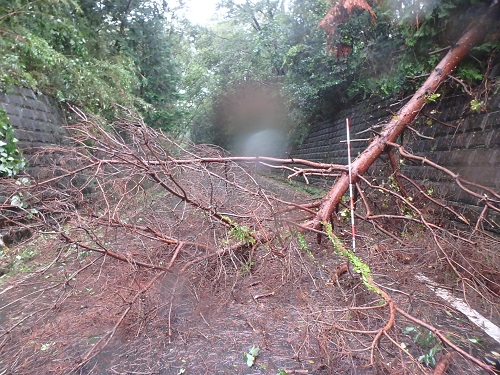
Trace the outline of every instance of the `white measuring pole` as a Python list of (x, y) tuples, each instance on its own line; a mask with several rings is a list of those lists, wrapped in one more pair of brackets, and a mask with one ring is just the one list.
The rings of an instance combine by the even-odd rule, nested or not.
[(352, 175), (351, 150), (350, 141), (350, 125), (349, 120), (350, 119), (346, 118), (347, 132), (347, 138), (348, 158), (348, 162), (349, 184), (350, 206), (351, 216), (352, 238), (352, 251), (355, 252), (356, 250), (355, 238), (356, 236), (355, 228), (354, 203), (353, 184)]

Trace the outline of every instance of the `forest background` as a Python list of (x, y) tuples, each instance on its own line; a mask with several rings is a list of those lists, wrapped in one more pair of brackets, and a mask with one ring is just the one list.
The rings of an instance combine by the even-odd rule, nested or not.
[[(60, 101), (110, 120), (124, 107), (141, 112), (147, 125), (178, 135), (186, 136), (197, 142), (215, 143), (224, 147), (234, 147), (234, 139), (256, 131), (265, 124), (286, 133), (293, 145), (303, 139), (311, 123), (329, 118), (341, 107), (352, 101), (372, 95), (387, 97), (413, 91), (420, 86), (440, 59), (442, 52), (455, 42), (467, 24), (483, 12), (489, 4), (471, 0), (413, 1), (397, 1), (371, 4), (370, 11), (360, 2), (336, 25), (322, 21), (331, 5), (323, 0), (301, 0), (219, 1), (217, 19), (205, 26), (192, 24), (185, 17), (185, 4), (162, 1), (127, 0), (109, 1), (78, 0), (14, 1), (0, 0), (0, 88), (4, 90), (13, 85), (26, 87), (55, 96)], [(498, 59), (498, 41), (493, 38), (478, 47), (459, 67), (444, 89), (455, 86), (469, 92), (493, 71)], [(484, 100), (479, 90), (470, 104), (479, 111)]]

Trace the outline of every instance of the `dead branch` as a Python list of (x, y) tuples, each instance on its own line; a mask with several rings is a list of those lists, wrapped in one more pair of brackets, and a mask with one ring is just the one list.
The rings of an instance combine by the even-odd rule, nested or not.
[[(500, 212), (500, 194), (490, 188), (462, 178), (457, 174), (446, 168), (424, 157), (411, 154), (406, 151), (404, 147), (396, 143), (388, 142), (388, 145), (397, 148), (402, 157), (417, 161), (430, 166), (452, 177), (460, 188), (472, 196), (480, 199), (484, 199), (487, 204), (493, 205), (494, 209)], [(467, 188), (465, 185), (472, 186), (484, 191), (483, 194), (478, 193)], [(485, 192), (491, 195), (490, 198)]]
[(439, 360), (435, 367), (433, 375), (445, 375), (447, 369), (450, 363), (453, 358), (454, 354), (453, 351), (442, 356)]

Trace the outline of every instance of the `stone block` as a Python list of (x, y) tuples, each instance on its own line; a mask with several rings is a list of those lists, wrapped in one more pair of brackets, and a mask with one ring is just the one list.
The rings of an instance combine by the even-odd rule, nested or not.
[(433, 125), (427, 125), (429, 124), (425, 123), (423, 124), (417, 128), (420, 133), (427, 137), (435, 137), (436, 133), (437, 133), (437, 129), (440, 125), (436, 123), (431, 124)]
[(489, 149), (488, 152), (489, 157), (488, 162), (489, 164), (494, 166), (497, 167), (497, 174), (500, 174), (500, 150), (498, 149)]
[(467, 165), (472, 166), (478, 167), (479, 168), (482, 166), (490, 166), (494, 165), (491, 162), (492, 151), (491, 151), (487, 149), (475, 149), (467, 153)]
[(450, 166), (463, 166), (468, 164), (468, 161), (469, 155), (474, 152), (470, 150), (462, 150), (454, 149), (451, 153), (451, 157), (447, 165)]
[(14, 129), (20, 126), (22, 122), (22, 117), (19, 115), (14, 115), (12, 114), (8, 116), (8, 118), (11, 124)]
[(12, 104), (6, 103), (0, 103), (0, 109), (1, 109), (5, 110), (7, 117), (10, 119), (11, 116), (20, 116), (21, 110), (18, 106)]
[(431, 152), (435, 152), (450, 151), (451, 149), (452, 144), (453, 140), (447, 137), (439, 137), (435, 139), (427, 141), (427, 149), (423, 149), (422, 152), (430, 151)]
[(36, 120), (30, 119), (25, 119), (20, 126), (23, 130), (32, 131), (36, 131)]
[(44, 133), (38, 133), (37, 137), (37, 141), (41, 142), (41, 143), (49, 145), (50, 144), (54, 144), (55, 140), (55, 138), (52, 134)]
[(43, 101), (37, 100), (31, 102), (32, 106), (32, 108), (40, 112), (45, 112), (50, 111), (50, 109)]
[(486, 147), (487, 142), (490, 135), (489, 132), (483, 132), (479, 131), (477, 132), (473, 132), (468, 134), (466, 147), (471, 149), (476, 148), (482, 148)]
[(31, 133), (31, 132), (26, 130), (20, 129), (14, 129), (14, 136), (19, 140), (20, 144), (24, 142), (29, 142), (32, 140)]
[(457, 168), (456, 172), (463, 178), (469, 181), (477, 183), (483, 185), (488, 186), (492, 186), (494, 182), (495, 178), (495, 169), (490, 166), (465, 166)]
[(10, 104), (13, 104), (20, 107), (23, 107), (26, 101), (24, 97), (22, 95), (14, 94), (13, 95), (9, 95), (8, 98), (7, 102)]
[(33, 124), (34, 128), (33, 130), (37, 132), (41, 132), (42, 133), (47, 132), (47, 129), (50, 125), (44, 122), (34, 120)]
[[(434, 137), (438, 138), (439, 137), (447, 137), (451, 136), (452, 137), (462, 132), (452, 124), (450, 124), (452, 126), (447, 126), (440, 123), (437, 123), (433, 125), (433, 126), (435, 130)], [(449, 124), (447, 121), (446, 123)]]
[(493, 130), (489, 132), (489, 137), (488, 137), (485, 145), (489, 148), (500, 148), (500, 131), (498, 130)]
[(33, 91), (33, 90), (26, 88), (19, 88), (18, 90), (19, 94), (26, 98), (27, 99), (36, 100), (36, 95)]
[(484, 116), (482, 124), (482, 130), (499, 129), (500, 127), (500, 111), (496, 111), (496, 112), (489, 113)]
[(500, 189), (500, 172), (498, 168), (496, 168), (496, 170), (494, 178), (494, 182), (493, 187), (496, 189)]
[(443, 151), (441, 152), (436, 152), (434, 158), (435, 158), (433, 161), (441, 165), (446, 167), (451, 165), (452, 158), (453, 156), (453, 151)]
[(28, 108), (23, 108), (25, 107), (21, 108), (21, 117), (23, 120), (26, 119), (34, 119), (34, 115), (32, 110)]
[(468, 116), (460, 126), (460, 130), (464, 132), (471, 132), (481, 130), (483, 126), (484, 116), (484, 115), (480, 114), (482, 115), (474, 115)]

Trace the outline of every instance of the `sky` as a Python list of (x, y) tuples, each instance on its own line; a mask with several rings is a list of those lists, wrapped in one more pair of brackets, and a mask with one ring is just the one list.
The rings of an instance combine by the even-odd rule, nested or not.
[(209, 21), (211, 17), (215, 14), (216, 9), (215, 8), (218, 0), (185, 0), (188, 9), (186, 13), (186, 17), (192, 22), (198, 24), (206, 25)]

